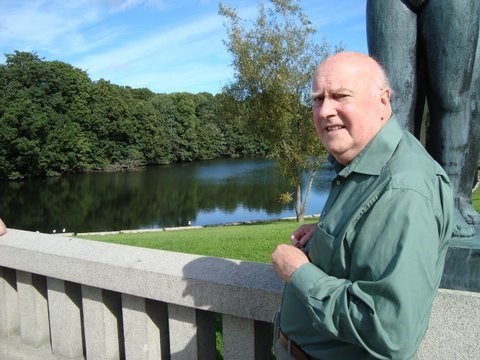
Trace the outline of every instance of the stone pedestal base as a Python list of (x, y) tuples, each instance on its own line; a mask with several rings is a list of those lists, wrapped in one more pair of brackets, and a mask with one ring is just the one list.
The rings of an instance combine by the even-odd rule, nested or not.
[(444, 271), (440, 287), (448, 289), (462, 290), (480, 292), (480, 226), (476, 226), (477, 235), (472, 238), (462, 239), (456, 238), (451, 241), (447, 252)]

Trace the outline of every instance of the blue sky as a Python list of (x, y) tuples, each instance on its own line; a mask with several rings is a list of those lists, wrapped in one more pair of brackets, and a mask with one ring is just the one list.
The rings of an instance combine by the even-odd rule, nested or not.
[[(256, 19), (258, 0), (28, 0), (0, 0), (0, 64), (5, 62), (4, 54), (11, 54), (16, 50), (34, 52), (42, 59), (63, 61), (87, 72), (92, 80), (105, 79), (115, 84), (139, 88), (147, 88), (158, 93), (168, 93), (180, 91), (195, 93), (205, 91), (215, 94), (232, 79), (231, 57), (227, 52), (222, 41), (226, 39), (226, 31), (223, 25), (224, 19), (218, 15), (219, 2), (237, 9), (242, 19)], [(301, 5), (308, 17), (317, 28), (318, 40), (325, 36), (330, 44), (343, 42), (347, 49), (367, 53), (365, 7), (366, 0), (300, 0)]]

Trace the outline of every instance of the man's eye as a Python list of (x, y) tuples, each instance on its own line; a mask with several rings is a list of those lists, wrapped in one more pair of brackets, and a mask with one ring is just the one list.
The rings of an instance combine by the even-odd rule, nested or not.
[(313, 101), (313, 105), (318, 105), (323, 103), (324, 98), (322, 97), (314, 97), (312, 103)]

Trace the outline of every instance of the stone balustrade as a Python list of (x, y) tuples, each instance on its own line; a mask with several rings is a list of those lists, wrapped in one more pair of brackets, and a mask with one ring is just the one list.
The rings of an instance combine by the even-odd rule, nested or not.
[[(9, 229), (8, 233), (0, 238), (0, 359), (8, 360), (19, 359), (103, 359), (213, 359), (217, 357), (215, 330), (220, 318), (224, 359), (269, 359), (272, 335), (270, 320), (280, 303), (282, 284), (272, 271), (270, 265), (168, 252)], [(436, 299), (429, 328), (421, 349), (426, 359), (480, 359), (480, 297), (477, 292), (440, 289)]]

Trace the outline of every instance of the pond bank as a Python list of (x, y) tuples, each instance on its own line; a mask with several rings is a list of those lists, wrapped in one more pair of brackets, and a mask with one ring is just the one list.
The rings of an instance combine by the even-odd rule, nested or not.
[[(139, 233), (154, 232), (169, 231), (174, 231), (196, 229), (225, 226), (230, 226), (245, 225), (256, 224), (269, 223), (279, 221), (296, 220), (296, 217), (284, 217), (282, 218), (278, 218), (257, 220), (234, 222), (223, 223), (215, 224), (193, 226), (193, 225), (188, 226), (176, 227), (166, 227), (150, 229), (135, 229), (112, 231), (95, 232), (75, 233), (57, 233), (53, 235), (70, 236), (68, 237), (75, 236), (106, 235), (124, 234)], [(309, 219), (318, 218), (321, 214), (312, 214), (310, 215), (305, 215), (304, 218), (305, 220)]]

